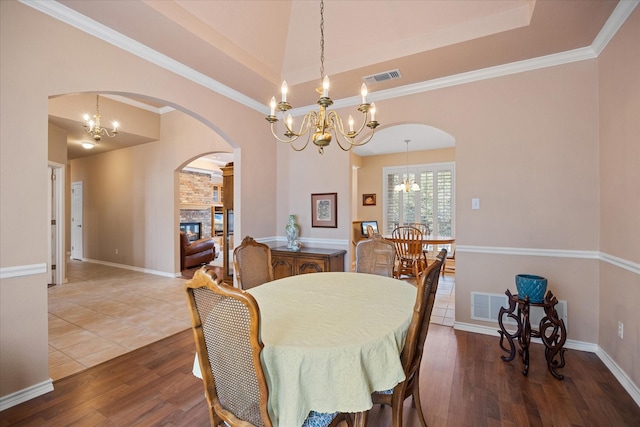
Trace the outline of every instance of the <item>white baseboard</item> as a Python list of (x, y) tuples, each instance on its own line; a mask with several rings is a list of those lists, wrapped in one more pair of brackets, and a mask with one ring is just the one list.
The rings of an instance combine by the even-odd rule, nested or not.
[(54, 390), (52, 380), (51, 379), (29, 387), (6, 396), (0, 397), (0, 411), (4, 410), (42, 395)]
[[(499, 327), (497, 324), (495, 327), (472, 324), (460, 322), (454, 322), (454, 329), (475, 333), (499, 337), (501, 335), (497, 332)], [(599, 348), (597, 344), (573, 340), (567, 339), (563, 348), (581, 351), (596, 353)], [(532, 338), (530, 342), (542, 344), (542, 341), (538, 338)]]
[[(573, 350), (590, 352), (596, 354), (637, 404), (640, 406), (640, 389), (603, 349), (598, 344), (572, 340), (567, 340), (564, 347)], [(481, 334), (499, 337), (498, 328), (496, 327), (485, 326), (460, 322), (454, 322), (454, 329), (468, 332)], [(533, 338), (532, 342), (542, 343), (539, 338)]]
[(148, 269), (139, 267), (103, 261), (84, 258), (83, 257), (82, 261), (87, 262), (104, 265), (135, 271), (145, 273), (152, 274), (165, 277), (173, 278), (180, 277), (180, 274)]
[(598, 346), (598, 350), (594, 353), (598, 356), (620, 383), (623, 387), (631, 396), (638, 406), (640, 406), (640, 389), (602, 348)]

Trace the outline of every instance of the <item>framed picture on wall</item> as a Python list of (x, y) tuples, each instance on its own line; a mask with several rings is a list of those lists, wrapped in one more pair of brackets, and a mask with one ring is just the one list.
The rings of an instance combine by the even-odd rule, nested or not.
[(311, 194), (312, 222), (312, 227), (337, 228), (337, 193), (319, 193), (315, 194)]
[(376, 194), (363, 194), (363, 206), (375, 206), (376, 204)]

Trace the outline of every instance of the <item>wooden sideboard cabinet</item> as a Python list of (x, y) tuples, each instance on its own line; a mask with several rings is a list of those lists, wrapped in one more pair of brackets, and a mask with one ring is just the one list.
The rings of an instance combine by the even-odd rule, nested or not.
[(274, 278), (277, 279), (302, 274), (321, 272), (344, 272), (344, 258), (347, 251), (341, 250), (317, 248), (307, 248), (303, 247), (298, 251), (294, 251), (284, 246), (271, 249), (272, 264), (274, 271)]

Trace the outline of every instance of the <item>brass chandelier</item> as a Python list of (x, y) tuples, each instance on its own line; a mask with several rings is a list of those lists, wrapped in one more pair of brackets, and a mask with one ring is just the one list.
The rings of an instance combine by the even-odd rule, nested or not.
[(415, 181), (411, 182), (409, 180), (409, 158), (408, 152), (409, 154), (408, 145), (411, 140), (405, 140), (406, 146), (407, 146), (406, 150), (406, 164), (407, 172), (404, 181), (396, 185), (394, 191), (407, 193), (411, 191), (420, 191), (420, 187)]
[[(272, 135), (281, 142), (289, 143), (295, 151), (303, 151), (311, 139), (318, 148), (319, 153), (323, 154), (324, 147), (329, 145), (333, 134), (341, 150), (348, 151), (354, 147), (364, 145), (370, 141), (379, 124), (375, 119), (375, 103), (367, 103), (367, 86), (363, 83), (361, 87), (362, 102), (357, 110), (364, 115), (364, 120), (357, 130), (354, 130), (354, 118), (350, 115), (348, 119), (348, 130), (345, 131), (342, 118), (334, 111), (327, 112), (327, 108), (334, 103), (329, 96), (329, 77), (324, 74), (324, 1), (320, 0), (320, 47), (321, 51), (320, 60), (320, 75), (322, 82), (322, 89), (317, 90), (323, 94), (318, 101), (319, 111), (312, 110), (305, 115), (298, 130), (293, 130), (293, 119), (290, 113), (285, 116), (286, 112), (292, 108), (286, 98), (288, 90), (286, 81), (282, 82), (281, 91), (282, 96), (280, 102), (276, 104), (275, 96), (271, 98), (270, 107), (270, 114), (265, 118), (270, 124)], [(278, 136), (276, 126), (279, 119), (275, 116), (277, 106), (284, 121), (284, 137)], [(306, 141), (301, 147), (296, 147), (293, 143), (303, 135), (307, 135)], [(357, 141), (355, 140), (367, 126), (369, 128), (368, 135)]]
[(83, 125), (84, 130), (91, 136), (96, 143), (100, 141), (103, 134), (109, 137), (115, 137), (118, 133), (118, 129), (119, 125), (117, 121), (112, 122), (113, 128), (111, 134), (106, 128), (102, 128), (100, 123), (101, 117), (99, 111), (99, 95), (96, 95), (96, 112), (92, 120), (88, 114), (83, 115), (84, 122)]

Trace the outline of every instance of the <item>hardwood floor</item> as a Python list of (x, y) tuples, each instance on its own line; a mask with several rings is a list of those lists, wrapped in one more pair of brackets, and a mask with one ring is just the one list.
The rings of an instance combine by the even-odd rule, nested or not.
[[(454, 330), (449, 327), (431, 324), (426, 342), (421, 373), (421, 399), (429, 427), (457, 426), (639, 426), (640, 409), (595, 354), (569, 350), (566, 355), (567, 366), (561, 370), (566, 379), (560, 381), (552, 377), (546, 369), (543, 346), (536, 344), (532, 346), (529, 377), (521, 376), (522, 365), (516, 361), (506, 363), (501, 361), (498, 338)], [(53, 392), (0, 412), (0, 426), (207, 426), (209, 422), (201, 381), (191, 375), (195, 349), (192, 333), (188, 330), (55, 382)], [(374, 407), (369, 418), (369, 426), (390, 427), (390, 410)], [(409, 398), (405, 403), (405, 426), (419, 426)]]

